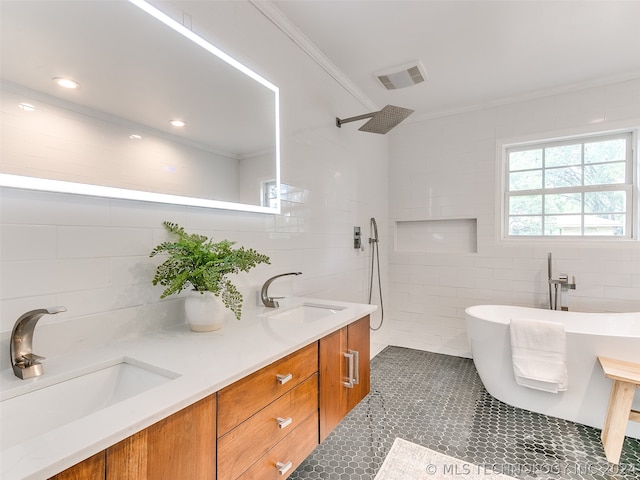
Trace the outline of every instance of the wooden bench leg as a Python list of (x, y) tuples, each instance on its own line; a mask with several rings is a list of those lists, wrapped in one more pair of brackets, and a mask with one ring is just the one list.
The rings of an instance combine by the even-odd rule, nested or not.
[(614, 464), (618, 464), (620, 459), (622, 447), (624, 442), (626, 429), (630, 416), (631, 408), (635, 393), (636, 385), (631, 383), (614, 380), (610, 395), (609, 402), (604, 422), (601, 438), (607, 460)]

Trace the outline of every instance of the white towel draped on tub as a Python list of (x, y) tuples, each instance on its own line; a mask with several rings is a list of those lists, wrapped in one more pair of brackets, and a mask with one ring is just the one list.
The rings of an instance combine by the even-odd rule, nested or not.
[(567, 390), (568, 383), (566, 363), (566, 340), (564, 326), (559, 323), (539, 320), (519, 319), (511, 319), (510, 330), (513, 368), (516, 382), (520, 385), (535, 389), (554, 393)]

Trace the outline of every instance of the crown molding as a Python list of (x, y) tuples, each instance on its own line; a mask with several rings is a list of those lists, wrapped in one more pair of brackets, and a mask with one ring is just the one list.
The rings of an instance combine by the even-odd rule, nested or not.
[[(487, 109), (570, 93), (638, 79), (640, 78), (640, 71), (635, 71), (626, 74), (609, 76), (605, 78), (598, 78), (576, 83), (538, 90), (522, 94), (499, 98), (484, 102), (414, 114), (405, 120), (398, 128), (433, 119)], [(270, 0), (249, 0), (249, 2), (300, 48), (339, 84), (364, 106), (371, 111), (377, 111), (381, 108), (357, 87), (291, 20)]]
[(374, 102), (357, 87), (325, 54), (270, 0), (249, 0), (249, 2), (286, 35), (340, 85), (365, 107), (370, 110), (375, 111), (379, 110), (378, 105)]
[(416, 123), (433, 119), (499, 107), (507, 105), (511, 105), (555, 96), (574, 93), (594, 88), (607, 87), (607, 86), (630, 81), (640, 80), (640, 71), (636, 71), (630, 73), (597, 78), (586, 81), (533, 91), (522, 94), (498, 98), (490, 101), (463, 106), (455, 108), (436, 110), (429, 112), (413, 115), (404, 124)]

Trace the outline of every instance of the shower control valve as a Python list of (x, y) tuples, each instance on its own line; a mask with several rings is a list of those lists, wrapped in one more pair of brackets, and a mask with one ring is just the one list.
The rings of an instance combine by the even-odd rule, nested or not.
[(364, 250), (364, 245), (362, 244), (361, 229), (359, 226), (355, 226), (354, 229), (354, 234), (353, 238), (354, 242), (354, 249), (359, 249)]

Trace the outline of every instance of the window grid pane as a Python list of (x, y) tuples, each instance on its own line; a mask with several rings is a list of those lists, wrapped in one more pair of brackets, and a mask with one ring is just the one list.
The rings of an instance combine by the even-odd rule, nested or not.
[(625, 236), (626, 215), (608, 215), (605, 217), (598, 215), (585, 215), (584, 220), (585, 225), (584, 227), (585, 233), (583, 234), (591, 236), (597, 235), (602, 236)]
[(631, 236), (629, 219), (633, 217), (631, 198), (633, 184), (630, 174), (632, 170), (631, 145), (632, 133), (587, 137), (572, 141), (544, 143), (507, 151), (507, 168), (506, 217), (508, 221), (508, 236)]
[(510, 235), (518, 235), (535, 236), (542, 235), (542, 216), (509, 216), (509, 229)]
[(614, 162), (616, 163), (594, 164), (584, 166), (585, 185), (601, 185), (624, 184), (626, 179), (626, 164), (623, 162)]
[(626, 144), (625, 139), (615, 139), (611, 140), (585, 143), (585, 163), (603, 163), (620, 161), (624, 161), (626, 157)]
[(511, 172), (509, 176), (510, 191), (529, 190), (538, 189), (542, 188), (542, 180), (543, 170), (533, 170), (529, 171)]

